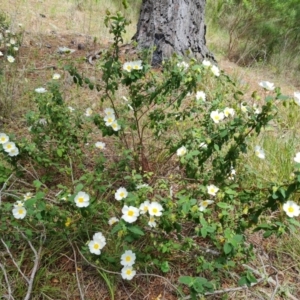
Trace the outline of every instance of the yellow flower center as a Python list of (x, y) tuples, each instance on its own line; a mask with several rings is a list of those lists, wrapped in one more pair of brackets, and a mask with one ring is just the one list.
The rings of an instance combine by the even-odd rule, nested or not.
[(126, 272), (127, 275), (131, 275), (132, 272), (129, 268)]
[(131, 261), (131, 257), (130, 256), (126, 256), (125, 260), (128, 262)]
[(148, 211), (148, 207), (146, 206), (144, 206), (143, 211), (147, 212)]
[(129, 212), (128, 210), (128, 216), (132, 216), (131, 217), (134, 215), (134, 211), (130, 210)]
[(158, 211), (158, 209), (157, 208), (153, 208), (152, 211), (153, 213), (157, 213)]
[(97, 249), (95, 250), (99, 249), (99, 244), (94, 244), (93, 248), (94, 246), (94, 249)]
[(219, 115), (216, 115), (215, 118), (215, 120), (219, 120), (220, 119)]
[(293, 207), (289, 207), (288, 210), (289, 213), (293, 213), (294, 212), (294, 208)]
[(19, 209), (18, 212), (20, 215), (24, 213), (24, 210), (23, 209)]
[(78, 200), (79, 203), (83, 203), (84, 202), (84, 198), (83, 197), (79, 197)]
[(120, 192), (120, 197), (123, 197), (121, 198), (125, 197), (125, 193), (124, 192)]
[(202, 202), (202, 206), (205, 207), (209, 206), (208, 205), (208, 203), (209, 202), (206, 201)]
[(5, 137), (1, 137), (1, 141), (4, 142), (6, 140)]
[(131, 71), (132, 67), (130, 65), (126, 65), (128, 66), (126, 67), (128, 71)]

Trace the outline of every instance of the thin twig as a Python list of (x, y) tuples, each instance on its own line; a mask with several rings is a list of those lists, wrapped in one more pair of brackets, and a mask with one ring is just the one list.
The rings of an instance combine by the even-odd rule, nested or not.
[(75, 271), (76, 276), (77, 284), (80, 294), (80, 296), (81, 300), (82, 300), (86, 299), (84, 298), (84, 294), (82, 290), (80, 282), (78, 273), (77, 264), (76, 252), (74, 247), (71, 241), (69, 239), (69, 242), (73, 250), (74, 257)]
[(9, 177), (4, 183), (0, 191), (0, 205), (1, 207), (2, 199), (2, 193), (5, 189), (9, 181), (13, 175), (13, 172)]
[(44, 243), (46, 238), (44, 234), (45, 233), (41, 234), (40, 241), (40, 245), (38, 251), (36, 250), (30, 241), (24, 233), (17, 228), (17, 229), (24, 239), (26, 240), (34, 254), (34, 263), (33, 267), (31, 271), (30, 279), (29, 279), (27, 292), (25, 297), (24, 300), (30, 300), (31, 296), (32, 288), (33, 290), (33, 285), (36, 273), (38, 269), (39, 264), (41, 257), (42, 248), (43, 244)]
[(4, 264), (3, 266), (0, 262), (0, 267), (3, 273), (7, 287), (8, 293), (8, 295), (4, 297), (7, 297), (8, 300), (14, 300), (14, 296), (13, 298), (12, 293), (11, 286), (8, 279), (7, 273), (5, 269)]
[(1, 237), (1, 241), (5, 248), (13, 263), (17, 269), (18, 271), (27, 283), (28, 284), (29, 284), (29, 280), (27, 276), (23, 273), (19, 266), (16, 262), (10, 250), (9, 249), (9, 248), (2, 238)]

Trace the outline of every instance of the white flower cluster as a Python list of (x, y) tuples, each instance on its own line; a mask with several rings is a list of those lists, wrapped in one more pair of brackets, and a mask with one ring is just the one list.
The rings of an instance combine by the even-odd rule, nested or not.
[(189, 64), (183, 61), (178, 63), (177, 62), (177, 67), (178, 67), (185, 71), (189, 68)]
[(9, 140), (9, 136), (4, 133), (0, 133), (0, 144), (2, 145), (3, 149), (9, 156), (13, 157), (18, 155), (19, 154), (19, 150), (14, 142), (10, 141)]
[(263, 81), (258, 84), (266, 90), (271, 91), (273, 91), (275, 88), (274, 83), (272, 83), (268, 81)]
[(204, 59), (202, 63), (202, 64), (204, 67), (205, 68), (210, 68), (212, 72), (216, 77), (220, 76), (220, 72), (219, 68), (215, 65), (211, 64), (211, 62), (205, 59)]
[(135, 262), (136, 258), (136, 254), (131, 250), (127, 250), (122, 254), (121, 258), (121, 262), (120, 262), (123, 267), (121, 271), (121, 275), (123, 279), (130, 280), (136, 275), (136, 271), (133, 269), (133, 265)]
[(111, 108), (106, 108), (104, 111), (105, 115), (104, 119), (105, 123), (106, 126), (111, 127), (114, 131), (118, 131), (122, 128), (121, 127), (118, 123), (116, 119), (114, 110)]
[(94, 254), (99, 255), (101, 254), (101, 250), (103, 249), (106, 244), (106, 239), (102, 233), (100, 232), (98, 232), (93, 235), (93, 240), (89, 241), (88, 245), (90, 252)]
[[(155, 217), (158, 217), (162, 215), (163, 208), (161, 204), (155, 201), (150, 203), (148, 200), (141, 204), (139, 208), (132, 206), (130, 206), (124, 205), (122, 209), (122, 214), (123, 214), (121, 218), (125, 220), (128, 223), (132, 223), (136, 221), (140, 215), (146, 214), (148, 212), (150, 216), (150, 218), (148, 224), (151, 227), (156, 227), (157, 223), (155, 221)], [(128, 197), (128, 193), (126, 189), (127, 188), (121, 187), (116, 191), (115, 196), (116, 201), (120, 201)]]
[(217, 124), (221, 121), (224, 120), (225, 117), (233, 117), (235, 114), (235, 110), (232, 108), (226, 107), (223, 112), (219, 112), (219, 110), (212, 111), (210, 114), (211, 119)]
[(127, 62), (123, 64), (123, 70), (128, 71), (126, 72), (131, 72), (133, 70), (141, 70), (143, 68), (142, 63), (142, 61), (140, 60), (137, 61)]

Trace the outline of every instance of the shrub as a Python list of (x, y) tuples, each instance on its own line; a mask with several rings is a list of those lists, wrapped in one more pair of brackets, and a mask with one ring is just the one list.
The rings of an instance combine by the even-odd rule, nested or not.
[[(261, 145), (252, 150), (251, 138), (260, 134), (268, 123), (276, 117), (278, 104), (289, 99), (281, 94), (280, 89), (267, 82), (261, 82), (265, 102), (260, 108), (256, 102), (257, 92), (252, 95), (253, 106), (244, 101), (243, 94), (229, 77), (207, 61), (202, 63), (192, 60), (188, 63), (175, 56), (164, 64), (161, 69), (152, 69), (144, 59), (123, 63), (118, 53), (127, 21), (121, 14), (113, 15), (107, 14), (105, 23), (114, 35), (114, 43), (101, 60), (102, 81), (98, 84), (83, 76), (71, 65), (66, 67), (79, 87), (95, 89), (99, 92), (103, 110), (94, 112), (90, 108), (84, 113), (69, 108), (61, 95), (59, 80), (53, 78), (46, 88), (39, 88), (33, 93), (37, 109), (27, 114), (30, 138), (23, 139), (2, 133), (1, 157), (5, 163), (0, 168), (3, 185), (0, 193), (2, 198), (0, 230), (7, 251), (13, 242), (9, 236), (13, 232), (17, 238), (23, 238), (39, 245), (47, 242), (46, 235), (78, 245), (80, 253), (89, 261), (93, 261), (101, 267), (121, 274), (123, 279), (130, 280), (147, 266), (148, 270), (169, 272), (172, 263), (184, 252), (185, 258), (193, 267), (186, 276), (180, 277), (179, 282), (189, 286), (192, 298), (218, 288), (221, 283), (220, 273), (236, 267), (237, 260), (245, 262), (253, 256), (253, 246), (248, 244), (245, 233), (248, 229), (263, 230), (265, 237), (275, 234), (280, 235), (300, 224), (291, 217), (299, 215), (299, 206), (294, 202), (289, 202), (299, 190), (300, 179), (299, 164), (295, 158), (295, 177), (282, 183), (257, 181), (255, 185), (246, 180), (250, 170), (241, 161), (245, 153), (252, 153), (251, 159), (264, 161), (268, 159)], [(248, 270), (242, 271), (239, 285), (250, 284), (257, 280)], [(12, 177), (16, 178), (16, 192), (5, 191)], [(92, 131), (98, 141), (93, 145), (86, 145), (91, 139)], [(271, 212), (278, 212), (272, 222), (266, 216)], [(282, 208), (290, 217), (286, 218)], [(14, 142), (8, 146), (8, 139)], [(37, 242), (37, 236), (43, 237)]]

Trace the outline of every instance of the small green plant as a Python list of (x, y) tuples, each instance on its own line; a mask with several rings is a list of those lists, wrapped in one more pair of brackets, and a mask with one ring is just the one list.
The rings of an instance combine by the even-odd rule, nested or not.
[[(165, 62), (159, 71), (153, 70), (145, 59), (122, 63), (119, 49), (127, 21), (120, 13), (113, 15), (108, 13), (104, 22), (114, 36), (114, 43), (101, 60), (102, 81), (97, 84), (82, 75), (71, 65), (66, 67), (78, 87), (98, 90), (102, 109), (94, 113), (90, 108), (84, 113), (68, 107), (60, 90), (58, 76), (50, 81), (46, 88), (37, 88), (34, 94), (36, 109), (27, 114), (30, 138), (18, 140), (13, 136), (1, 132), (1, 157), (5, 163), (0, 168), (3, 186), (0, 192), (1, 200), (0, 233), (6, 233), (2, 243), (7, 253), (11, 253), (10, 234), (26, 241), (35, 249), (45, 246), (49, 235), (70, 243), (85, 259), (93, 264), (107, 284), (110, 294), (114, 298), (114, 289), (106, 273), (119, 274), (126, 280), (131, 280), (143, 270), (167, 273), (171, 271), (173, 263), (184, 253), (189, 273), (180, 277), (178, 282), (189, 287), (192, 299), (218, 288), (222, 285), (220, 273), (227, 273), (236, 268), (237, 262), (246, 262), (254, 257), (253, 246), (247, 242), (246, 229), (263, 230), (265, 237), (275, 234), (279, 236), (300, 225), (293, 217), (299, 215), (298, 196), (300, 183), (299, 152), (294, 158), (294, 177), (283, 182), (259, 181), (250, 185), (248, 179), (252, 172), (243, 162), (243, 155), (252, 153), (251, 160), (261, 160), (262, 165), (268, 158), (261, 144), (253, 149), (252, 139), (261, 134), (269, 123), (277, 117), (278, 106), (290, 100), (268, 82), (261, 82), (264, 104), (259, 107), (255, 101), (259, 92), (254, 92), (251, 99), (255, 105), (250, 105), (232, 80), (207, 60), (200, 62), (193, 60), (187, 62), (176, 56)], [(240, 285), (249, 285), (256, 280), (250, 270), (240, 270)], [(15, 192), (5, 189), (14, 177)], [(277, 213), (272, 222), (266, 217), (271, 211)], [(34, 267), (41, 258), (37, 253)], [(85, 145), (92, 140), (92, 134), (95, 138), (92, 145)]]

